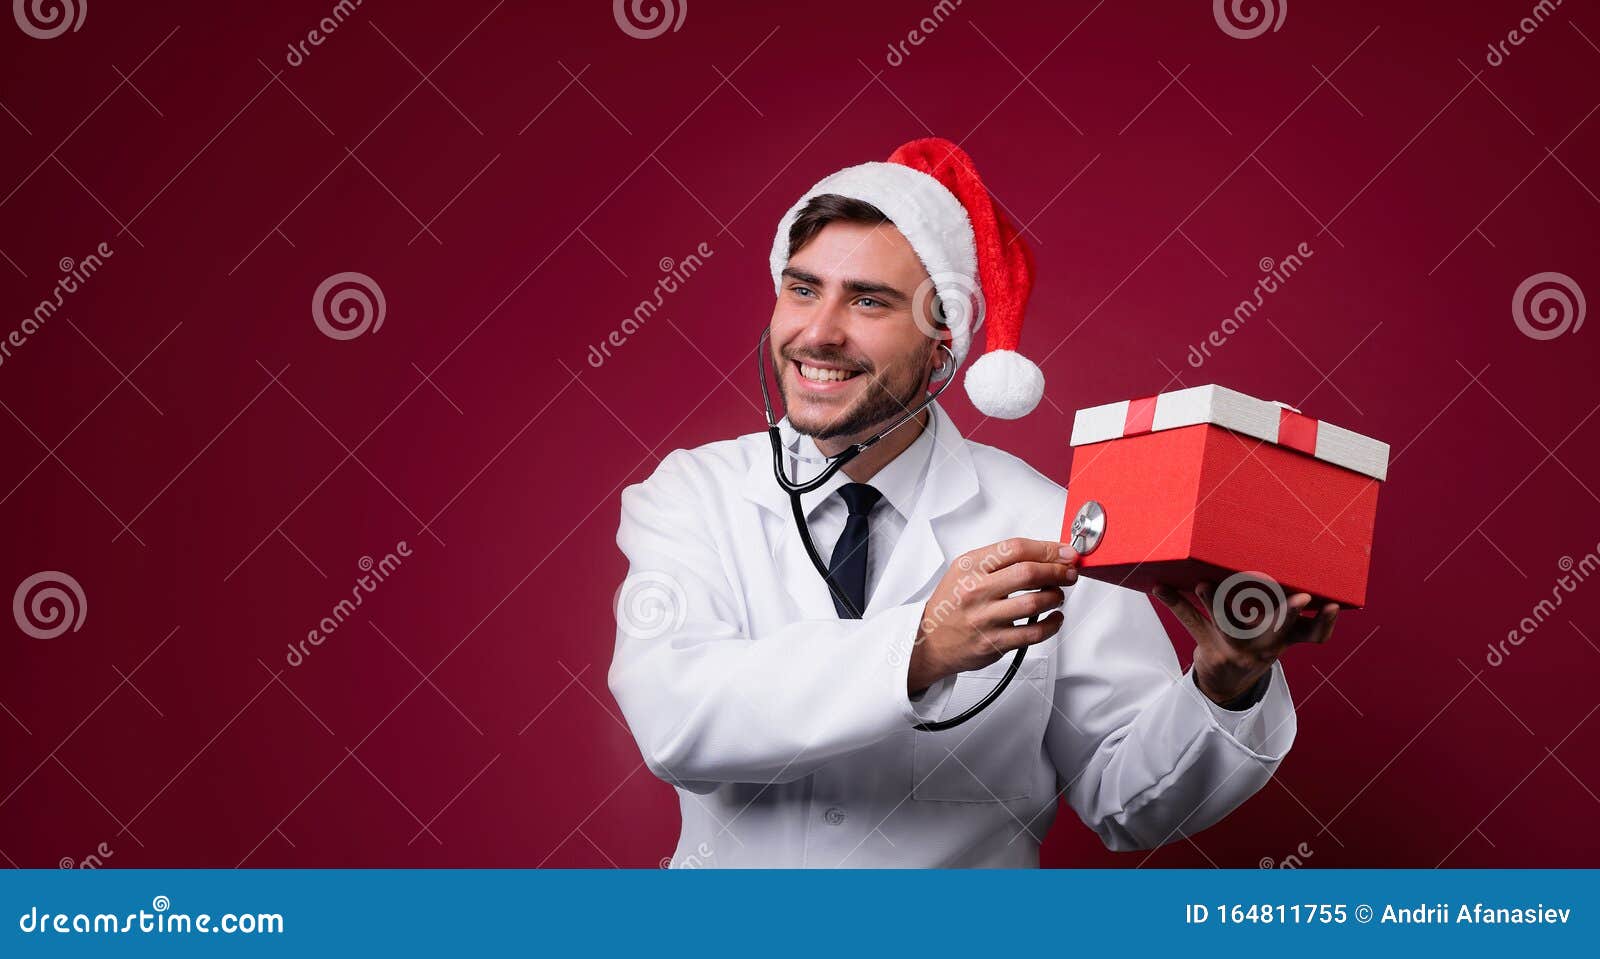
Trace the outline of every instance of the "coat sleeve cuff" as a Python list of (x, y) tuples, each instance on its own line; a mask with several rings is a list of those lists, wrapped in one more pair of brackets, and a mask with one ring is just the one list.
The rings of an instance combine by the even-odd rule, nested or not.
[(1242, 710), (1227, 709), (1209, 699), (1199, 689), (1191, 667), (1183, 682), (1191, 696), (1204, 706), (1214, 725), (1250, 752), (1268, 760), (1281, 759), (1294, 735), (1293, 710), (1281, 662), (1275, 662), (1265, 678), (1266, 686), (1264, 694), (1251, 706)]
[(892, 685), (888, 693), (894, 702), (901, 704), (901, 713), (907, 724), (914, 725), (935, 719), (939, 716), (951, 694), (955, 677), (949, 676), (939, 679), (918, 695), (912, 696), (907, 690), (910, 662), (920, 630), (923, 605), (916, 603), (903, 606), (884, 614), (884, 638), (887, 644), (888, 677)]
[(944, 677), (934, 683), (919, 696), (913, 697), (910, 701), (913, 711), (912, 723), (921, 723), (935, 720), (941, 715), (954, 687), (955, 675)]

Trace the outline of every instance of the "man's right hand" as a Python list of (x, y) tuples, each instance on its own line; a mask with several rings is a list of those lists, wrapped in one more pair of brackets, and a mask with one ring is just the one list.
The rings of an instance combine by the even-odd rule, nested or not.
[(1067, 544), (1013, 538), (965, 553), (953, 562), (927, 602), (908, 670), (908, 693), (919, 692), (946, 676), (987, 666), (1011, 650), (1039, 643), (1054, 635), (1064, 621), (1058, 610), (1029, 625), (1012, 625), (1018, 621), (1056, 610), (1064, 600), (1063, 587), (1072, 585), (1077, 577), (1078, 556)]

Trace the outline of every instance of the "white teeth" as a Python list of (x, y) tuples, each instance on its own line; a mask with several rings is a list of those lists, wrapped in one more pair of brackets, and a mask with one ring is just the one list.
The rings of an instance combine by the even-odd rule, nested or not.
[(798, 363), (802, 376), (807, 379), (818, 382), (829, 382), (842, 381), (856, 376), (859, 371), (854, 371), (827, 369), (812, 366), (802, 363)]

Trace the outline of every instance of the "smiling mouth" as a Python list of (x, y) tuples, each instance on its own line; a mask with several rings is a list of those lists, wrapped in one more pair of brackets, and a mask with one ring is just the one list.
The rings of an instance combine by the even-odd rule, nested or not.
[(812, 383), (829, 383), (842, 382), (857, 377), (863, 371), (831, 368), (812, 365), (801, 361), (792, 361), (802, 377)]

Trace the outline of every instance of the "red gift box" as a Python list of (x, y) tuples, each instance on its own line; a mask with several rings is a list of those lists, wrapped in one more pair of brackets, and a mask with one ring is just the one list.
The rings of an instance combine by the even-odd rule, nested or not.
[(1146, 591), (1158, 583), (1189, 591), (1199, 582), (1224, 583), (1234, 574), (1247, 573), (1276, 582), (1286, 594), (1308, 592), (1317, 604), (1330, 601), (1354, 608), (1364, 604), (1379, 485), (1386, 478), (1389, 445), (1312, 418), (1292, 408), (1211, 384), (1077, 411), (1071, 441), (1074, 451), (1062, 539), (1080, 550), (1082, 575)]

